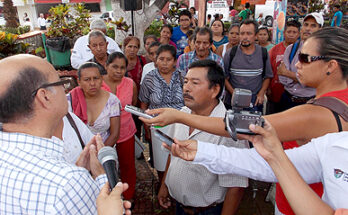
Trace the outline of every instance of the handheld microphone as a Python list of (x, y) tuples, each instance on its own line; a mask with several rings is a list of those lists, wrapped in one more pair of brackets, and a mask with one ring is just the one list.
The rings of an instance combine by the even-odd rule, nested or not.
[(115, 187), (118, 181), (118, 175), (116, 170), (117, 168), (117, 154), (115, 149), (109, 146), (105, 146), (101, 148), (98, 153), (98, 159), (103, 166), (107, 176), (108, 181), (110, 185), (111, 190)]

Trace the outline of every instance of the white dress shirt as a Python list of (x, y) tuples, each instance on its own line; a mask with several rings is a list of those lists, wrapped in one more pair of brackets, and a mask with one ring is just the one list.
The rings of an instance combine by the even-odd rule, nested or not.
[(96, 199), (101, 187), (104, 185), (107, 179), (105, 174), (101, 175), (94, 180), (85, 168), (78, 167), (65, 161), (63, 157), (63, 149), (64, 143), (57, 138), (53, 137), (52, 139), (38, 137), (20, 133), (14, 133), (0, 132), (0, 214), (69, 214), (73, 215), (78, 214), (97, 214), (96, 205)]
[[(201, 165), (198, 165), (188, 162), (177, 157), (172, 156), (170, 165), (168, 169), (165, 181), (171, 196), (177, 201), (186, 206), (199, 207), (205, 207), (216, 203), (220, 203), (224, 201), (226, 193), (229, 187), (248, 187), (248, 179), (237, 175), (227, 174), (214, 174), (208, 171), (208, 169)], [(218, 145), (225, 145), (231, 147), (246, 148), (245, 141), (240, 141), (236, 142), (229, 138), (218, 136), (196, 129), (190, 134), (189, 133), (190, 128), (184, 124), (176, 123), (169, 126), (168, 135), (181, 140), (191, 139), (208, 141)], [(220, 100), (209, 116), (213, 117), (224, 117), (226, 110), (223, 103)], [(191, 111), (188, 107), (184, 107), (180, 110), (187, 113), (191, 113)]]
[[(63, 122), (64, 122), (62, 135), (64, 144), (64, 150), (63, 155), (66, 161), (72, 164), (75, 164), (82, 151), (82, 147), (76, 132), (75, 131), (71, 125), (67, 117), (65, 115), (63, 118)], [(94, 136), (87, 126), (73, 113), (69, 112), (73, 119), (80, 133), (82, 140), (84, 143), (84, 145), (87, 145), (88, 143), (93, 137)]]
[[(74, 45), (74, 47), (72, 51), (71, 60), (71, 64), (73, 68), (78, 69), (80, 65), (86, 62), (94, 57), (94, 56), (88, 46), (88, 35), (84, 35), (77, 39)], [(106, 39), (108, 43), (107, 50), (108, 53), (110, 54), (117, 51), (122, 52), (117, 43), (111, 38), (107, 36), (106, 35)]]
[[(314, 139), (309, 143), (300, 147), (291, 149), (285, 151), (287, 155), (305, 181), (309, 184), (322, 182), (324, 186), (324, 192), (322, 199), (334, 209), (343, 208), (348, 208), (348, 132), (342, 132), (338, 133), (333, 133)], [(202, 142), (199, 142), (197, 154), (193, 163), (201, 164), (214, 173), (219, 174), (223, 174), (230, 173), (244, 176), (259, 180), (270, 182), (276, 182), (277, 180), (272, 170), (266, 161), (257, 153), (255, 149), (244, 149), (230, 148)]]
[(47, 21), (45, 20), (47, 19), (39, 17), (38, 19), (38, 23), (39, 27), (42, 26), (46, 26)]

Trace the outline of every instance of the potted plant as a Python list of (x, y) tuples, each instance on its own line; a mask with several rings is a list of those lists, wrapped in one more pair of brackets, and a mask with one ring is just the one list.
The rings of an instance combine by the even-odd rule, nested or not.
[(19, 42), (17, 41), (18, 35), (6, 32), (1, 32), (0, 30), (0, 59), (5, 58), (5, 57), (21, 53), (27, 53), (28, 49), (30, 45), (27, 43)]
[[(49, 15), (48, 19), (51, 23), (46, 34), (48, 39), (44, 42), (47, 54), (47, 58), (49, 62), (53, 64), (56, 68), (63, 67), (70, 67), (70, 61), (72, 41), (76, 38), (89, 32), (89, 21), (90, 15), (89, 10), (85, 9), (84, 4), (75, 4), (72, 11), (71, 6), (67, 4), (60, 4), (59, 6), (53, 7), (49, 10), (50, 15)], [(43, 40), (45, 40), (45, 36), (43, 36)]]

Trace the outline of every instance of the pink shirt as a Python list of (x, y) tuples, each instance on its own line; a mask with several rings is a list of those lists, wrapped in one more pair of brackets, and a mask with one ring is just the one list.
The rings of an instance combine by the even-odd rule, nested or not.
[[(124, 109), (127, 104), (132, 106), (133, 90), (133, 80), (127, 77), (123, 77), (121, 83), (117, 86), (116, 91), (116, 95), (119, 99), (121, 103), (121, 107), (120, 128), (120, 133), (118, 141), (117, 140), (118, 143), (123, 142), (127, 140), (133, 136), (136, 132), (136, 128), (131, 113), (125, 111)], [(103, 81), (102, 89), (111, 92), (111, 90), (109, 86), (104, 82)]]

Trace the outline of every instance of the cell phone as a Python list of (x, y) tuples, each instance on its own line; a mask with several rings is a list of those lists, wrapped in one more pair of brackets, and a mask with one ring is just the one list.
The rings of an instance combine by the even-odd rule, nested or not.
[(135, 115), (143, 117), (147, 119), (149, 119), (154, 118), (150, 115), (146, 114), (144, 110), (141, 109), (134, 106), (128, 105), (125, 106), (125, 111), (129, 112)]
[(171, 146), (174, 142), (174, 140), (170, 137), (162, 132), (162, 131), (155, 129), (154, 130), (154, 135), (170, 147), (171, 147)]

